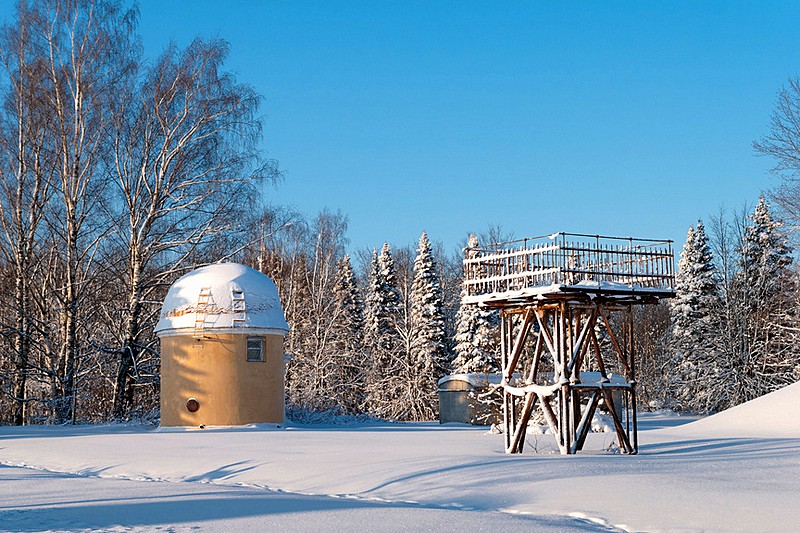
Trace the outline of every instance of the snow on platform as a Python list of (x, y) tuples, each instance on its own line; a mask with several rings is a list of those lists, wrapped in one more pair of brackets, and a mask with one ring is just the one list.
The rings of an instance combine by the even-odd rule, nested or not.
[(573, 285), (555, 284), (543, 286), (532, 286), (523, 289), (502, 291), (462, 297), (462, 303), (469, 304), (483, 304), (488, 305), (504, 303), (522, 302), (534, 300), (542, 300), (555, 297), (565, 297), (579, 295), (587, 295), (590, 299), (594, 297), (604, 297), (609, 299), (626, 300), (644, 300), (650, 298), (672, 298), (675, 294), (674, 290), (648, 287), (641, 287), (631, 284), (625, 284), (614, 282), (602, 282), (584, 281)]
[(612, 237), (582, 234), (555, 233), (551, 235), (503, 243), (479, 245), (474, 240), (464, 251), (464, 286), (463, 303), (502, 306), (555, 297), (578, 296), (606, 297), (634, 302), (648, 303), (658, 299), (674, 296), (674, 257), (671, 241)]

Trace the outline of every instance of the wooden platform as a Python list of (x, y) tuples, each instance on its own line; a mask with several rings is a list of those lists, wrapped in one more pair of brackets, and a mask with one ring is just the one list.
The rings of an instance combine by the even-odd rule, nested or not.
[(499, 307), (513, 306), (551, 299), (582, 299), (601, 298), (633, 303), (655, 303), (658, 299), (674, 297), (674, 256), (671, 241), (610, 237), (596, 235), (557, 233), (552, 235), (502, 243), (472, 246), (465, 249), (464, 270), (464, 295), (461, 302)]
[[(583, 448), (594, 414), (598, 408), (606, 409), (613, 422), (621, 453), (638, 453), (636, 410), (636, 367), (633, 305), (652, 304), (675, 295), (672, 241), (605, 237), (597, 235), (557, 233), (548, 236), (481, 246), (474, 242), (465, 250), (463, 303), (499, 308), (501, 321), (501, 360), (505, 448), (508, 453), (522, 453), (532, 412), (537, 408), (555, 436), (562, 454), (575, 454)], [(552, 372), (540, 374), (545, 358)], [(616, 369), (619, 378), (612, 380), (611, 369)], [(535, 342), (528, 344), (528, 336), (535, 337)], [(599, 372), (588, 372), (591, 365)], [(605, 343), (598, 337), (602, 333)]]

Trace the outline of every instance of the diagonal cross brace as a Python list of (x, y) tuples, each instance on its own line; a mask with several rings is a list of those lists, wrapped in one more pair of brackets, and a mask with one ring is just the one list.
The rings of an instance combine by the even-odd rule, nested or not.
[(507, 380), (510, 380), (521, 355), (524, 342), (530, 330), (533, 323), (532, 319), (535, 312), (533, 308), (528, 308), (525, 312), (522, 326), (518, 334), (509, 357), (507, 367), (503, 369), (503, 374)]
[(600, 316), (602, 319), (617, 354), (621, 364), (626, 372), (626, 376), (628, 379), (632, 379), (632, 373), (627, 361), (627, 358), (618, 341), (605, 315), (601, 311)]
[(537, 311), (536, 316), (540, 329), (540, 333), (542, 333), (545, 344), (552, 356), (555, 362), (559, 363), (560, 358), (558, 353), (555, 348), (554, 342), (551, 334), (547, 327), (544, 323), (539, 313)]
[(572, 374), (576, 363), (579, 359), (579, 356), (584, 353), (588, 345), (585, 340), (589, 334), (589, 331), (593, 329), (597, 318), (597, 309), (593, 308), (588, 319), (585, 323), (573, 349), (572, 355), (568, 367), (568, 373)]

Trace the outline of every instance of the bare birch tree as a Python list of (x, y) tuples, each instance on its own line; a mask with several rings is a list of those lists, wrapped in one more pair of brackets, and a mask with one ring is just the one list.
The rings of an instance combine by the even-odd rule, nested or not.
[(158, 309), (153, 294), (178, 270), (185, 267), (198, 246), (235, 229), (255, 196), (255, 186), (259, 179), (276, 177), (276, 170), (272, 162), (260, 162), (257, 148), (262, 125), (257, 115), (259, 97), (250, 86), (240, 83), (223, 69), (229, 46), (224, 41), (197, 39), (182, 51), (171, 45), (150, 68), (141, 68), (140, 74), (114, 102), (113, 168), (114, 182), (112, 205), (115, 215), (114, 249), (125, 259), (108, 263), (126, 288), (125, 324), (117, 350), (118, 364), (114, 379), (113, 417), (123, 416), (130, 400), (139, 356), (151, 352), (148, 324), (152, 324)]
[(291, 333), (292, 359), (287, 372), (290, 384), (290, 403), (310, 411), (326, 411), (341, 408), (341, 403), (334, 393), (342, 377), (335, 346), (335, 330), (337, 321), (341, 320), (333, 293), (336, 280), (336, 265), (344, 255), (345, 235), (347, 220), (342, 214), (323, 211), (312, 222), (308, 236), (309, 240), (303, 268), (304, 278), (300, 284), (295, 286), (300, 292), (294, 296), (295, 301), (302, 303), (293, 315), (294, 323)]
[(19, 4), (17, 24), (5, 26), (0, 34), (0, 53), (6, 90), (0, 115), (0, 145), (3, 155), (0, 159), (0, 233), (3, 242), (0, 248), (13, 285), (11, 301), (7, 304), (13, 311), (8, 324), (13, 340), (13, 355), (11, 398), (12, 402), (11, 422), (19, 426), (27, 422), (28, 378), (31, 372), (32, 335), (35, 323), (31, 287), (39, 263), (36, 259), (37, 240), (40, 236), (40, 224), (51, 192), (52, 158), (46, 144), (51, 140), (48, 115), (43, 109), (41, 95), (47, 88), (41, 48), (31, 27), (41, 14), (26, 4)]
[(53, 120), (54, 150), (57, 160), (53, 199), (47, 218), (48, 227), (56, 255), (54, 284), (51, 291), (58, 331), (58, 348), (50, 369), (55, 413), (59, 420), (75, 420), (76, 376), (82, 350), (82, 338), (88, 334), (84, 302), (91, 294), (92, 271), (101, 239), (109, 228), (100, 208), (105, 193), (109, 175), (106, 157), (109, 148), (108, 135), (111, 124), (109, 101), (117, 95), (131, 66), (130, 55), (136, 12), (122, 9), (116, 2), (101, 0), (43, 0), (37, 4), (42, 14), (37, 30), (44, 44), (49, 90), (45, 92), (46, 110)]

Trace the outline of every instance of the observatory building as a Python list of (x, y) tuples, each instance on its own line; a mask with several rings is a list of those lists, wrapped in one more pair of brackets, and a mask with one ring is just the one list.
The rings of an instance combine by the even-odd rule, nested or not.
[(288, 329), (275, 284), (269, 277), (244, 265), (233, 263), (220, 263), (199, 268), (178, 279), (169, 289), (155, 331), (161, 342), (161, 426), (238, 425), (253, 423), (282, 423), (284, 419), (284, 361), (283, 341)]

